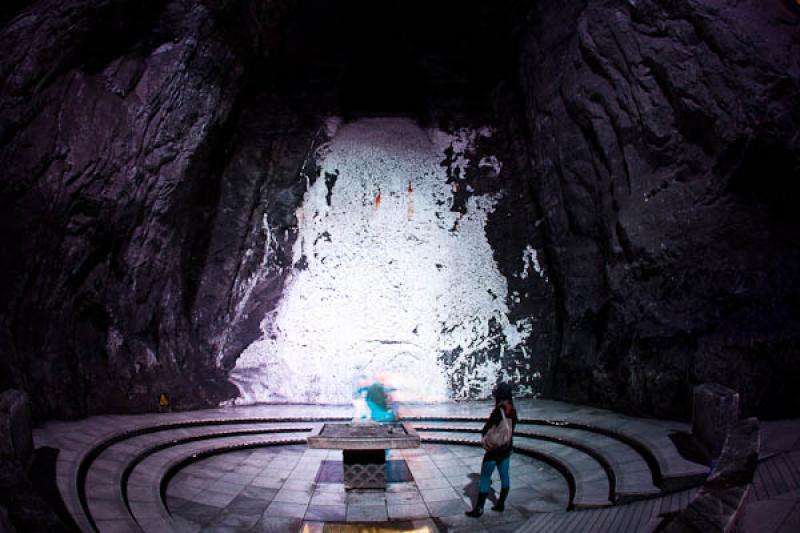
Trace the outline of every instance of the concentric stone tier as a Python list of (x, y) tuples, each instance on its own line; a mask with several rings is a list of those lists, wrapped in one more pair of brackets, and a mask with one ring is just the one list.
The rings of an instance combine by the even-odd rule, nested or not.
[[(695, 486), (705, 478), (707, 467), (684, 460), (674, 446), (669, 433), (688, 430), (685, 424), (632, 418), (606, 411), (553, 402), (521, 402), (517, 405), (522, 416), (515, 433), (511, 495), (506, 513), (487, 512), (478, 522), (463, 522), (476, 488), (481, 456), (479, 431), (492, 406), (484, 402), (404, 406), (400, 414), (420, 433), (422, 449), (395, 451), (389, 460), (406, 465), (411, 478), (392, 483), (381, 501), (345, 494), (340, 481), (325, 478), (329, 462), (341, 461), (341, 452), (305, 449), (306, 438), (323, 423), (348, 420), (349, 408), (332, 406), (255, 406), (158, 415), (100, 416), (73, 423), (51, 422), (35, 432), (36, 445), (59, 448), (57, 471), (59, 488), (67, 507), (82, 531), (197, 531), (215, 521), (235, 521), (234, 530), (259, 530), (260, 525), (280, 519), (299, 527), (300, 522), (435, 519), (453, 528), (474, 531), (523, 527), (524, 522), (566, 524), (593, 512), (635, 513), (642, 519), (625, 519), (624, 524), (658, 524), (662, 507), (670, 509), (684, 501), (676, 490)], [(219, 476), (209, 476), (196, 466), (206, 464)], [(615, 521), (609, 521), (610, 530), (626, 531)], [(228, 457), (240, 459), (227, 471)]]

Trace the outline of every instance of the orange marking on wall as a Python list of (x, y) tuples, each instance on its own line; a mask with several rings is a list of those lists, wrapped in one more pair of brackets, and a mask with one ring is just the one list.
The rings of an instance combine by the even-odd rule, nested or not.
[(407, 215), (408, 221), (412, 221), (413, 217), (413, 187), (410, 181), (408, 187), (408, 213)]

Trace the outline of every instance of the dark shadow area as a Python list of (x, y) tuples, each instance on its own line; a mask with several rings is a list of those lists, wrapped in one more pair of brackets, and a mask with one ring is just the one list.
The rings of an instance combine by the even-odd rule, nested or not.
[[(480, 473), (472, 473), (468, 474), (469, 482), (462, 490), (462, 495), (469, 497), (473, 505), (476, 500), (479, 492)], [(498, 495), (493, 486), (490, 486), (488, 500), (493, 503), (496, 503)]]
[(690, 433), (682, 432), (669, 433), (670, 438), (681, 456), (686, 460), (705, 465), (709, 465), (711, 460), (696, 442)]
[(739, 146), (736, 155), (738, 159), (736, 168), (730, 177), (730, 189), (746, 201), (755, 201), (764, 204), (768, 209), (774, 230), (779, 231), (788, 227), (796, 227), (798, 212), (794, 204), (800, 190), (796, 177), (800, 171), (798, 160), (793, 152), (777, 140), (757, 138), (743, 146)]
[(658, 517), (662, 519), (662, 520), (654, 530), (654, 533), (657, 533), (666, 530), (667, 526), (674, 520), (676, 516), (681, 513), (678, 511), (674, 511), (672, 512), (667, 512), (659, 514)]
[(34, 451), (31, 465), (28, 474), (29, 478), (35, 489), (66, 527), (71, 531), (80, 531), (66, 507), (59, 491), (57, 483), (57, 472), (56, 468), (59, 450), (51, 447), (39, 447)]
[(273, 57), (277, 73), (270, 76), (270, 80), (278, 80), (279, 92), (305, 109), (313, 108), (350, 117), (368, 115), (411, 115), (427, 121), (433, 113), (451, 111), (472, 114), (486, 111), (489, 107), (491, 95), (498, 82), (511, 72), (514, 58), (508, 12), (504, 7), (476, 0), (431, 2), (389, 0), (385, 2), (302, 0), (287, 24), (281, 48)]
[(0, 24), (4, 23), (14, 17), (24, 8), (31, 3), (31, 0), (6, 0), (0, 7)]
[[(337, 461), (323, 460), (315, 479), (316, 483), (344, 483), (343, 465), (342, 461)], [(386, 479), (387, 483), (413, 482), (414, 480), (405, 460), (388, 460), (386, 463)]]
[(386, 464), (387, 483), (410, 482), (415, 481), (405, 460), (388, 460)]
[[(59, 499), (56, 479), (55, 462), (56, 450), (50, 448), (44, 457), (34, 456), (31, 467), (27, 470), (17, 459), (0, 458), (0, 504), (7, 513), (8, 521), (18, 532), (56, 532), (79, 531)], [(5, 531), (2, 521), (0, 523), (0, 531)]]

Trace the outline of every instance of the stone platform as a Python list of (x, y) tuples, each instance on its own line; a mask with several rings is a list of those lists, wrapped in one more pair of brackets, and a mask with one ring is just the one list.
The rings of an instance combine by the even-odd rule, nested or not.
[(464, 517), (476, 490), (481, 461), (480, 428), (493, 407), (489, 402), (467, 402), (427, 405), (405, 405), (400, 408), (401, 420), (415, 428), (422, 442), (421, 448), (390, 451), (389, 462), (407, 468), (408, 476), (389, 480), (386, 491), (345, 491), (343, 482), (326, 477), (324, 466), (343, 461), (342, 451), (307, 448), (307, 437), (325, 423), (350, 421), (350, 406), (270, 405), (225, 408), (181, 413), (94, 417), (77, 422), (50, 422), (34, 431), (35, 445), (58, 447), (57, 482), (67, 508), (83, 531), (316, 531), (334, 523), (393, 522), (395, 529), (475, 531), (555, 530), (566, 522), (584, 522), (598, 531), (646, 531), (655, 529), (664, 517), (686, 506), (696, 486), (704, 480), (709, 468), (682, 458), (669, 435), (690, 430), (685, 423), (634, 418), (603, 410), (550, 401), (517, 401), (520, 416), (511, 468), (512, 488), (505, 513), (488, 510), (479, 520)]

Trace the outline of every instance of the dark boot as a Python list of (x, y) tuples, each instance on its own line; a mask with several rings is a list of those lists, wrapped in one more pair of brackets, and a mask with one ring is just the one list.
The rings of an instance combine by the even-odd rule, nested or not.
[(489, 494), (482, 492), (478, 494), (477, 500), (472, 510), (465, 512), (465, 515), (476, 518), (481, 516), (483, 514), (484, 506), (486, 500)]
[(509, 493), (510, 488), (502, 488), (500, 493), (499, 498), (496, 503), (492, 508), (493, 511), (502, 512), (504, 511), (504, 507), (505, 501)]

